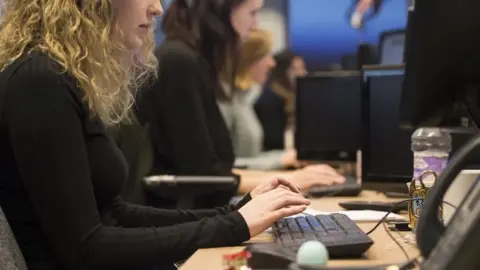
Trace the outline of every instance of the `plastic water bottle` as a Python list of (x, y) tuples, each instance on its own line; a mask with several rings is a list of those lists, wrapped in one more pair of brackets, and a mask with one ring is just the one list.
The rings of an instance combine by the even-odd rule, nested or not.
[[(421, 211), (429, 189), (434, 185), (436, 178), (433, 174), (423, 174), (427, 171), (435, 172), (437, 178), (445, 168), (447, 164), (451, 150), (451, 145), (452, 139), (449, 133), (437, 128), (419, 128), (412, 134), (411, 141), (411, 147), (414, 156), (413, 161), (413, 176), (415, 180), (415, 186), (410, 188), (410, 195), (413, 200), (409, 204), (410, 227), (415, 231), (416, 223)], [(422, 180), (425, 185), (425, 188), (422, 187), (419, 180)], [(442, 218), (442, 208), (439, 211), (440, 218)]]
[(444, 170), (447, 164), (451, 148), (452, 139), (449, 133), (437, 128), (418, 128), (413, 134), (411, 138), (411, 147), (414, 157), (413, 168), (414, 166), (414, 178), (418, 179), (426, 170), (433, 171), (438, 175)]

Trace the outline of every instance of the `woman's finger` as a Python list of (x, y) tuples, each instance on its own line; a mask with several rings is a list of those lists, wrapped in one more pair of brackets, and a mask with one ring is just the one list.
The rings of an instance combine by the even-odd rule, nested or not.
[(306, 167), (307, 170), (311, 172), (319, 173), (324, 174), (328, 174), (333, 176), (337, 176), (340, 175), (337, 170), (327, 165), (321, 164), (319, 165), (313, 165)]
[(278, 182), (279, 184), (287, 187), (292, 191), (298, 193), (300, 193), (300, 191), (299, 187), (290, 181), (282, 178), (278, 178)]
[(304, 197), (293, 193), (291, 194), (286, 196), (280, 197), (277, 198), (272, 201), (272, 205), (273, 209), (271, 210), (276, 210), (281, 208), (294, 206), (299, 205), (309, 205), (310, 201)]
[(306, 199), (301, 193), (297, 193), (290, 190), (289, 188), (282, 186), (282, 188), (278, 188), (274, 190), (267, 192), (269, 197), (269, 198), (267, 199), (272, 201), (287, 197), (293, 197), (302, 199)]
[(339, 176), (338, 177), (336, 176), (332, 178), (334, 184), (343, 184), (346, 180), (345, 176), (341, 175)]
[(281, 208), (272, 212), (270, 215), (273, 222), (278, 220), (282, 218), (288, 217), (294, 215), (299, 214), (305, 211), (307, 207), (307, 205), (296, 205), (296, 206)]
[(322, 175), (312, 178), (310, 178), (307, 184), (308, 185), (307, 188), (309, 188), (313, 186), (324, 185), (333, 185), (335, 182), (335, 177), (334, 177), (327, 175)]

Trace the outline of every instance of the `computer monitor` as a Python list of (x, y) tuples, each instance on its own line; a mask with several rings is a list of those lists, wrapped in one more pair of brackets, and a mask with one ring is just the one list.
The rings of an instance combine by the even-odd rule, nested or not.
[(360, 71), (363, 65), (373, 65), (379, 63), (379, 55), (377, 46), (370, 44), (366, 43), (362, 43), (357, 46), (357, 50), (355, 54), (348, 54), (344, 55), (341, 59), (340, 66), (342, 70), (348, 70), (352, 71), (355, 70)]
[(405, 29), (395, 29), (397, 30), (392, 30), (384, 32), (380, 35), (379, 50), (379, 64), (386, 65), (392, 65), (403, 64), (405, 39), (406, 33)]
[[(480, 108), (479, 104), (480, 82), (480, 70), (478, 66), (480, 62), (480, 24), (480, 0), (446, 0), (424, 1), (415, 1), (414, 10), (410, 17), (409, 34), (407, 41), (406, 68), (402, 97), (400, 122), (402, 126), (413, 128), (425, 126), (454, 126), (442, 120), (459, 105), (465, 109), (476, 126), (480, 126)], [(478, 146), (478, 139), (468, 145), (459, 156), (454, 157), (429, 192), (417, 225), (416, 238), (420, 252), (426, 263), (422, 269), (478, 269), (480, 261), (476, 252), (470, 252), (476, 243), (479, 232), (478, 219), (478, 186), (469, 186), (464, 190), (471, 190), (471, 194), (463, 194), (467, 200), (456, 208), (456, 213), (446, 228), (439, 218), (438, 210), (448, 189), (456, 185), (464, 184), (452, 182), (458, 174), (470, 157), (472, 146)]]
[(295, 144), (298, 160), (327, 161), (356, 161), (356, 153), (360, 147), (360, 71), (332, 71), (330, 72), (319, 72), (302, 78), (298, 78), (297, 83), (296, 116)]
[(391, 66), (376, 65), (374, 66), (364, 66), (362, 70), (362, 182), (397, 182), (404, 183), (412, 179), (413, 161), (412, 153), (410, 149), (410, 140), (412, 131), (400, 129), (398, 123), (400, 99), (401, 95), (404, 69), (403, 65)]
[(456, 125), (442, 120), (457, 109), (466, 110), (475, 124), (479, 127), (480, 119), (479, 100), (478, 95), (480, 87), (480, 35), (480, 17), (478, 13), (480, 6), (480, 1), (466, 0), (449, 1), (444, 0), (436, 1), (416, 1), (414, 12), (410, 14), (409, 33), (406, 45), (406, 64), (400, 116), (401, 125), (405, 127), (434, 126), (442, 126), (451, 127)]
[(357, 70), (361, 70), (362, 66), (365, 65), (370, 65), (379, 64), (379, 55), (377, 46), (370, 44), (366, 43), (362, 43), (358, 45), (357, 50)]
[[(413, 172), (413, 154), (411, 150), (411, 136), (414, 131), (413, 128), (402, 129), (398, 123), (400, 111), (400, 103), (402, 92), (402, 85), (404, 78), (404, 65), (376, 65), (374, 66), (364, 66), (362, 73), (362, 161), (362, 182), (369, 182), (405, 183), (412, 180)], [(452, 155), (476, 133), (472, 128), (465, 127), (452, 134)], [(455, 122), (461, 123), (461, 118)]]

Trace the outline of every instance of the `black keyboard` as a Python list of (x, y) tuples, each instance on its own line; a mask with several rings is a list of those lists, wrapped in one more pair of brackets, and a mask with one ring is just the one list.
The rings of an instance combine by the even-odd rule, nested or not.
[(361, 184), (357, 182), (355, 177), (351, 176), (347, 176), (345, 183), (328, 186), (315, 186), (311, 188), (307, 192), (309, 196), (314, 197), (322, 197), (343, 196), (354, 197), (359, 195), (362, 190)]
[(339, 257), (346, 258), (359, 257), (370, 248), (374, 241), (367, 235), (346, 215), (334, 213), (330, 215), (307, 215), (299, 217), (282, 219), (275, 223), (272, 228), (276, 244), (280, 244), (297, 252), (302, 243), (311, 240), (315, 240), (319, 241), (325, 245), (329, 253), (330, 257), (339, 258)]

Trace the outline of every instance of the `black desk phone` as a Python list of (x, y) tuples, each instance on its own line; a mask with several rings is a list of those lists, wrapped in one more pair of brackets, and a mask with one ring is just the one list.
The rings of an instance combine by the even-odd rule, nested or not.
[(443, 198), (448, 189), (459, 173), (467, 166), (474, 156), (478, 156), (480, 152), (480, 136), (475, 136), (458, 151), (452, 156), (447, 167), (439, 176), (431, 190), (430, 190), (417, 226), (416, 234), (418, 247), (424, 259), (421, 269), (428, 270), (452, 270), (456, 269), (469, 270), (473, 270), (480, 269), (480, 257), (478, 253), (478, 242), (480, 238), (480, 185), (478, 181), (472, 186), (446, 227), (443, 224), (439, 217), (438, 212), (439, 205), (443, 202)]

